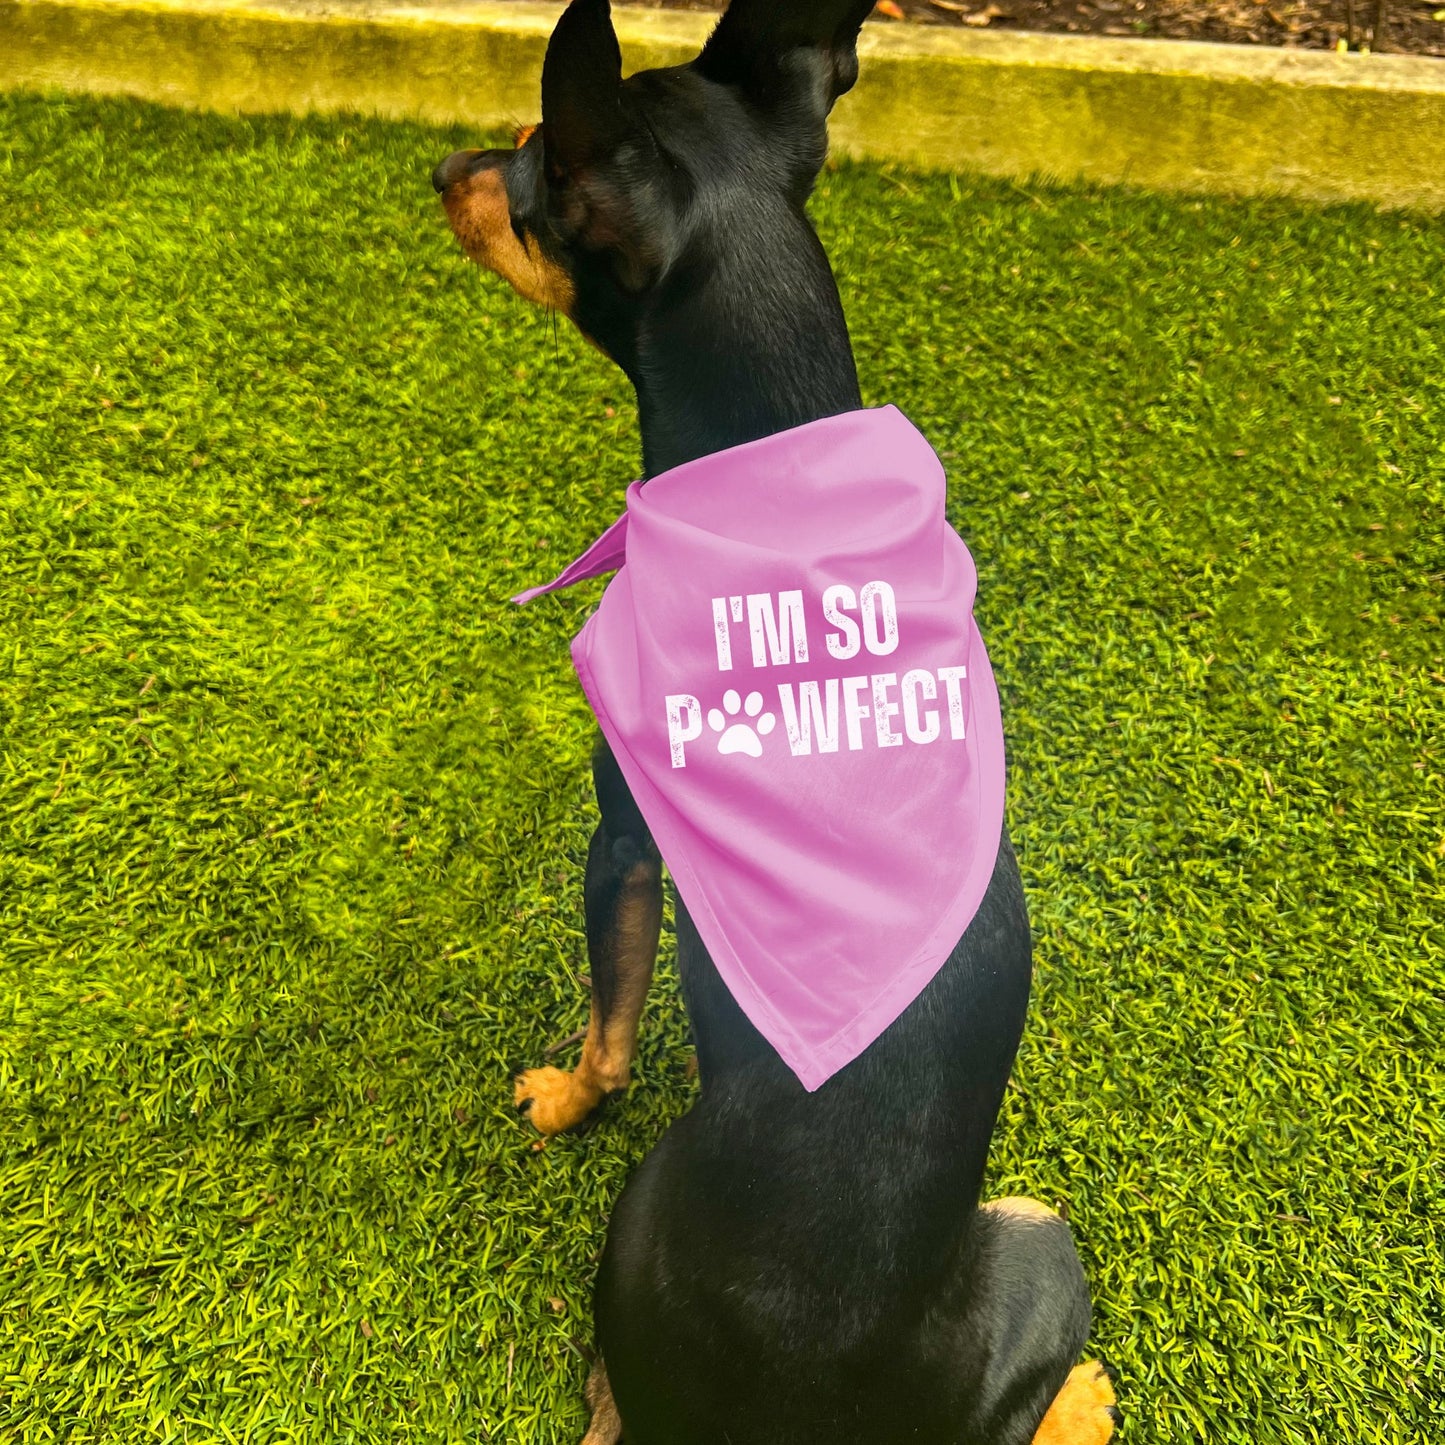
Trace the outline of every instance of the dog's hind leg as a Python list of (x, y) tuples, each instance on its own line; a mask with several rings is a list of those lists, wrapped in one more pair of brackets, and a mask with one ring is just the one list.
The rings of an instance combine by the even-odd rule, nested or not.
[(601, 819), (589, 846), (583, 892), (591, 983), (591, 1010), (581, 1057), (574, 1071), (545, 1067), (524, 1072), (516, 1082), (515, 1104), (543, 1134), (552, 1135), (582, 1124), (608, 1096), (627, 1088), (640, 1018), (655, 961), (662, 918), (661, 864), (657, 849), (608, 747), (599, 739), (592, 763)]
[[(934, 1436), (997, 1445), (1107, 1445), (1115, 1426), (1112, 1390), (1098, 1388), (1095, 1363), (1070, 1373), (1088, 1337), (1090, 1306), (1085, 1279), (1068, 1225), (1057, 1213), (1033, 1199), (1009, 1197), (979, 1207), (952, 1286), (922, 1333), (923, 1348), (948, 1381), (940, 1406), (946, 1418), (933, 1425)], [(1087, 1375), (1090, 1389), (1079, 1388)]]
[[(1011, 1351), (994, 1350), (998, 1370), (989, 1372), (988, 1389), (1005, 1406), (997, 1411), (998, 1439), (1030, 1439), (1029, 1423), (1039, 1421), (1030, 1445), (1108, 1445), (1118, 1419), (1112, 1383), (1103, 1367), (1094, 1361), (1068, 1369), (1087, 1339), (1090, 1309), (1085, 1280), (1067, 1223), (1054, 1211), (1031, 1197), (1008, 1197), (980, 1206), (975, 1253), (982, 1290), (980, 1315), (1012, 1345)], [(1032, 1397), (1021, 1411), (1017, 1402)], [(1040, 1420), (1043, 1403), (1051, 1402)]]
[(612, 1396), (608, 1377), (604, 1361), (599, 1357), (589, 1377), (585, 1390), (585, 1398), (591, 1412), (589, 1429), (580, 1445), (617, 1445), (622, 1437), (622, 1423)]

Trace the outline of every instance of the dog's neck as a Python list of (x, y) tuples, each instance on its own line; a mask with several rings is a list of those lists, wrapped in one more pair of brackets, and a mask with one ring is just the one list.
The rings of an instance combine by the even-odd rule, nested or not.
[(770, 253), (759, 265), (744, 257), (724, 258), (700, 287), (694, 279), (671, 296), (662, 295), (639, 331), (634, 362), (628, 369), (638, 393), (645, 471), (648, 478), (696, 458), (861, 406), (857, 374), (836, 283), (816, 235), (807, 226), (806, 243)]

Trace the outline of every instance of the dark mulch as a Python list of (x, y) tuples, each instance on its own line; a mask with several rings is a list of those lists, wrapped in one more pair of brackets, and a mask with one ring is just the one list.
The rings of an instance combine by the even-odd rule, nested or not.
[[(1333, 50), (1343, 40), (1352, 49), (1445, 56), (1445, 0), (1330, 0), (883, 0), (883, 18), (935, 25), (1183, 39)], [(721, 0), (626, 0), (673, 9), (721, 10)]]

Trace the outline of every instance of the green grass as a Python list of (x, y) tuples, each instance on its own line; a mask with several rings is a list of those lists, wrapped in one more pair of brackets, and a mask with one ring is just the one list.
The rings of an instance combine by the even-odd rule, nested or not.
[[(461, 260), (426, 184), (429, 166), (464, 136), (378, 122), (204, 119), (130, 104), (7, 98), (0, 114), (0, 1439), (26, 1441), (572, 1441), (580, 1432), (589, 1282), (611, 1198), (691, 1090), (669, 941), (642, 1042), (639, 1086), (595, 1133), (538, 1150), (509, 1109), (509, 1073), (584, 1020), (581, 861), (588, 829), (588, 718), (563, 647), (598, 586), (518, 612), (504, 597), (551, 572), (615, 515), (638, 454), (631, 394), (597, 354)], [(1095, 1346), (1119, 1367), (1129, 1442), (1421, 1445), (1445, 1438), (1445, 991), (1445, 665), (1439, 613), (1445, 570), (1445, 242), (1435, 222), (1367, 211), (1014, 186), (848, 165), (823, 177), (814, 210), (841, 277), (868, 401), (901, 405), (949, 461), (953, 514), (981, 565), (980, 616), (1003, 690), (1012, 764), (1010, 807), (1038, 934), (1035, 1003), (994, 1153), (992, 1188), (1067, 1204), (1096, 1294)]]

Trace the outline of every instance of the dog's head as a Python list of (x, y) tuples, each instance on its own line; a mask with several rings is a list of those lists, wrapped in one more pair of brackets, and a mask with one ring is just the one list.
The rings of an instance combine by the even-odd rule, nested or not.
[(630, 372), (644, 318), (657, 319), (657, 301), (682, 278), (691, 291), (716, 287), (721, 305), (769, 264), (769, 256), (793, 236), (817, 248), (803, 208), (826, 153), (826, 120), (833, 103), (857, 78), (856, 37), (873, 0), (734, 0), (697, 58), (688, 65), (642, 72), (624, 79), (608, 0), (572, 0), (552, 34), (542, 72), (542, 123), (519, 132), (514, 149), (457, 151), (438, 166), (433, 177), (454, 232), (467, 254), (508, 281), (524, 298), (564, 313)]

